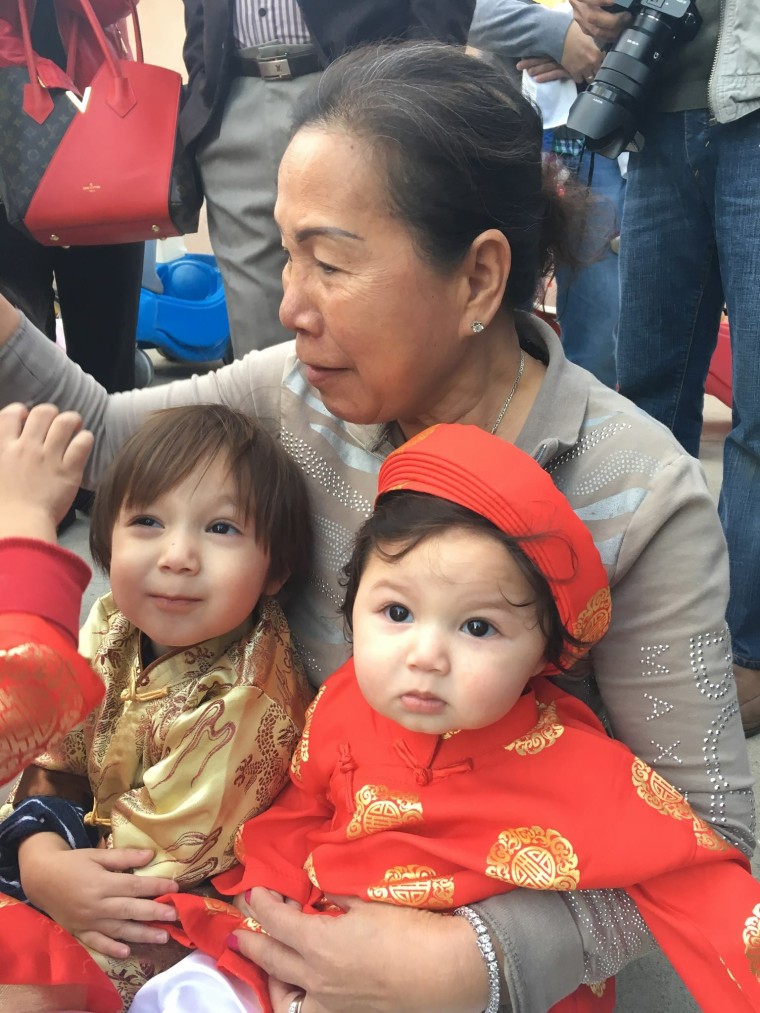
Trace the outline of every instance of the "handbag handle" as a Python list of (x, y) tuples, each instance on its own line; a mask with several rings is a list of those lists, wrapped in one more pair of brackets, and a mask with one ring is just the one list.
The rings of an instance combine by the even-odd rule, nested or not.
[[(136, 100), (131, 85), (109, 47), (105, 34), (92, 8), (90, 0), (78, 0), (79, 5), (89, 23), (112, 77), (111, 84), (106, 102), (117, 114), (123, 117), (135, 106)], [(30, 82), (24, 89), (23, 110), (40, 123), (44, 121), (55, 106), (48, 90), (41, 83), (38, 73), (36, 57), (32, 45), (27, 6), (27, 0), (18, 0), (19, 19)], [(142, 57), (142, 44), (138, 26), (136, 33), (139, 53)], [(137, 25), (136, 11), (133, 3), (130, 3), (134, 20)]]
[(136, 8), (136, 0), (128, 0), (133, 27), (134, 32), (135, 46), (136, 51), (135, 56), (136, 62), (144, 63), (144, 58), (143, 43), (139, 19)]
[[(140, 24), (136, 9), (135, 0), (127, 0), (127, 3), (133, 26), (135, 45), (135, 57), (132, 56), (128, 38), (124, 37), (120, 27), (126, 18), (109, 26), (109, 34), (113, 43), (117, 45), (125, 58), (143, 63), (144, 59), (143, 45)], [(80, 18), (72, 18), (71, 33), (68, 45), (66, 75), (74, 80), (80, 34)]]

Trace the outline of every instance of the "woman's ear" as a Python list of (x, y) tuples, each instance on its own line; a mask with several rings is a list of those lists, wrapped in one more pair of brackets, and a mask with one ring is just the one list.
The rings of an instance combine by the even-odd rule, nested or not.
[(477, 236), (473, 241), (461, 267), (463, 287), (463, 311), (461, 317), (461, 334), (471, 334), (473, 321), (481, 321), (486, 327), (501, 307), (511, 267), (511, 249), (508, 241), (500, 230), (490, 229)]

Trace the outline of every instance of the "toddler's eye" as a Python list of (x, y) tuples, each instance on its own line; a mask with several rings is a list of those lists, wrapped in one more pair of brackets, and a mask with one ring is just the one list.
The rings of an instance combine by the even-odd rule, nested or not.
[(240, 534), (239, 530), (231, 523), (227, 522), (217, 521), (208, 527), (209, 532), (222, 535), (229, 534)]
[(132, 519), (130, 523), (131, 525), (151, 527), (156, 526), (160, 526), (158, 521), (156, 519), (149, 516), (141, 515)]
[(403, 623), (409, 621), (411, 618), (411, 614), (409, 609), (402, 605), (394, 603), (388, 606), (385, 610), (386, 615), (393, 623)]
[(495, 631), (491, 624), (486, 620), (478, 618), (473, 618), (468, 620), (463, 624), (462, 628), (465, 632), (474, 637), (481, 638), (492, 635)]

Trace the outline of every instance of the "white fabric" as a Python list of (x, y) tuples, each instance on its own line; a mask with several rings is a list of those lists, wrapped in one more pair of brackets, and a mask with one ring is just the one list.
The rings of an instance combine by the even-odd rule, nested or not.
[(204, 954), (194, 952), (171, 968), (148, 981), (137, 993), (130, 1007), (131, 1013), (260, 1013), (261, 1007), (254, 991), (249, 985), (235, 980), (219, 970), (214, 959)]
[(570, 109), (578, 94), (577, 87), (574, 81), (570, 78), (539, 83), (530, 76), (527, 71), (523, 71), (522, 82), (522, 93), (540, 108), (542, 116), (544, 129), (551, 129), (564, 125), (567, 121)]

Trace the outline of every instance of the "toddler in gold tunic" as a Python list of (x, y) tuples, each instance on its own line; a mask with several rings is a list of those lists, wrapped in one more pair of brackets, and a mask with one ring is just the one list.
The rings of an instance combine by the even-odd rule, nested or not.
[[(223, 407), (211, 405), (169, 409), (153, 414), (124, 447), (99, 488), (93, 510), (91, 540), (94, 558), (110, 575), (112, 591), (96, 602), (81, 633), (80, 650), (105, 683), (105, 699), (79, 727), (25, 771), (3, 816), (2, 890), (43, 910), (84, 943), (127, 1001), (148, 977), (179, 959), (181, 951), (157, 922), (174, 917), (171, 908), (152, 899), (168, 889), (193, 890), (234, 863), (233, 841), (240, 824), (268, 807), (287, 780), (289, 760), (302, 730), (310, 692), (275, 595), (287, 579), (299, 576), (309, 565), (310, 531), (306, 493), (299, 473), (282, 448), (248, 418)], [(17, 848), (18, 874), (9, 873), (8, 854)]]

